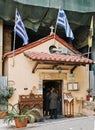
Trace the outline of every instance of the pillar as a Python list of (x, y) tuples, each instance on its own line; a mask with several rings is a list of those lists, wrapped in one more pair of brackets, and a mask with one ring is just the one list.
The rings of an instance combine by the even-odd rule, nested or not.
[(0, 76), (2, 76), (2, 60), (3, 48), (3, 22), (4, 21), (0, 20)]

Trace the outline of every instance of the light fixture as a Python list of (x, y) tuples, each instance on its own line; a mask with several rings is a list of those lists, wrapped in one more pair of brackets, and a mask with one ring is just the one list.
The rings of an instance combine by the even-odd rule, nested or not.
[(62, 68), (60, 67), (57, 68), (59, 74), (60, 73), (62, 72)]
[(73, 82), (74, 82), (75, 78), (74, 74), (73, 73), (69, 73), (69, 75), (68, 76), (70, 81)]
[(73, 72), (72, 74), (71, 72), (69, 75), (70, 78), (73, 78), (74, 76)]

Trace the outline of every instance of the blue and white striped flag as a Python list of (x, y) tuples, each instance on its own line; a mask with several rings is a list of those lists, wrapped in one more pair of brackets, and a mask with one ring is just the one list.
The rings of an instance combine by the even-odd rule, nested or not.
[(57, 19), (57, 23), (56, 24), (60, 26), (64, 27), (65, 31), (67, 37), (71, 38), (73, 41), (74, 37), (73, 33), (70, 27), (65, 13), (63, 9), (60, 8), (59, 11)]
[(14, 31), (17, 35), (23, 39), (23, 45), (24, 45), (28, 44), (28, 38), (27, 33), (25, 29), (24, 25), (22, 21), (19, 13), (17, 9), (16, 9), (15, 22)]

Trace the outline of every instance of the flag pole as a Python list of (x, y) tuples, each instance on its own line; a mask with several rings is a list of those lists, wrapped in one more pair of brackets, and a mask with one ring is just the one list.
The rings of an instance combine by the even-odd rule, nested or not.
[(13, 65), (12, 65), (14, 68), (15, 60), (14, 56), (15, 52), (15, 45), (16, 33), (14, 31), (14, 35), (13, 48)]
[(92, 39), (93, 35), (93, 16), (92, 16), (90, 25), (90, 29), (88, 37), (88, 59), (89, 57), (90, 48), (92, 47), (93, 37)]
[(90, 48), (88, 45), (88, 57), (89, 59)]
[[(54, 31), (54, 34), (56, 34), (56, 31), (57, 31), (57, 20), (58, 20), (59, 10), (57, 16), (56, 24), (55, 24), (55, 31)], [(54, 36), (55, 36), (55, 35)]]
[[(14, 55), (15, 51), (15, 42), (16, 36), (16, 32), (14, 30), (14, 34), (13, 47), (13, 62), (12, 66), (14, 67), (15, 61)], [(16, 25), (16, 11), (15, 13), (15, 24), (14, 29)]]
[(55, 26), (54, 35), (54, 46), (55, 44), (55, 37), (57, 29), (57, 23), (59, 12), (58, 10), (57, 18)]

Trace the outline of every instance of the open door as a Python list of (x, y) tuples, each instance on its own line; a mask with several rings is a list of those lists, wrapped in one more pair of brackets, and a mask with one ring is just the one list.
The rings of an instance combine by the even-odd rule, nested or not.
[(46, 101), (47, 100), (46, 98), (46, 94), (49, 90), (50, 92), (50, 89), (53, 87), (57, 90), (59, 98), (58, 105), (58, 115), (61, 115), (62, 113), (62, 80), (43, 80), (43, 110), (44, 116), (48, 116), (50, 114), (50, 110), (48, 113), (47, 111), (47, 107), (49, 107)]

